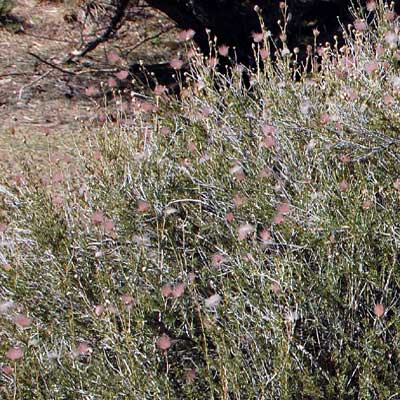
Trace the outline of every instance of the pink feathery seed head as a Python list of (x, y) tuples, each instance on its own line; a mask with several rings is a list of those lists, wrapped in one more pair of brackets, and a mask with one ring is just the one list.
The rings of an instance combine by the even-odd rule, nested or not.
[(357, 92), (351, 88), (347, 87), (348, 88), (345, 88), (343, 93), (346, 98), (351, 101), (356, 101), (358, 98), (359, 97)]
[(234, 214), (231, 212), (230, 212), (226, 214), (225, 219), (228, 223), (232, 222), (234, 219)]
[(249, 252), (243, 255), (243, 260), (246, 262), (250, 262), (254, 263), (255, 261), (254, 256), (250, 253)]
[(341, 154), (339, 158), (342, 163), (347, 164), (350, 162), (350, 157), (346, 154)]
[(50, 178), (46, 175), (42, 175), (40, 178), (40, 180), (41, 184), (45, 187), (49, 186), (51, 182), (50, 183)]
[(129, 75), (129, 71), (123, 70), (118, 72), (114, 75), (120, 80), (125, 80)]
[(399, 38), (397, 34), (393, 31), (387, 31), (385, 35), (385, 39), (386, 43), (393, 47), (396, 46), (399, 40)]
[(335, 68), (335, 72), (334, 70), (335, 75), (338, 79), (342, 79), (346, 77), (347, 73), (339, 68)]
[(385, 13), (385, 19), (389, 22), (393, 22), (396, 18), (397, 17), (396, 13), (392, 11), (389, 11)]
[(16, 361), (22, 358), (23, 358), (23, 350), (19, 347), (12, 347), (7, 351), (6, 356), (9, 360), (14, 361)]
[(138, 103), (139, 109), (140, 110), (146, 113), (149, 113), (155, 111), (156, 108), (155, 105), (147, 101), (140, 101), (142, 102)]
[(224, 57), (228, 56), (229, 52), (229, 46), (228, 46), (224, 44), (220, 46), (219, 45), (218, 52), (219, 54)]
[(93, 213), (91, 219), (93, 225), (97, 225), (98, 226), (102, 224), (104, 220), (104, 216), (102, 212), (101, 211), (97, 211)]
[(176, 70), (180, 70), (181, 69), (183, 65), (183, 61), (177, 58), (174, 59), (170, 61), (170, 65), (172, 68)]
[(62, 157), (62, 161), (68, 164), (72, 163), (73, 159), (69, 154), (63, 154)]
[(215, 57), (210, 57), (207, 61), (207, 65), (211, 68), (215, 68), (218, 63), (218, 59)]
[(264, 124), (262, 127), (262, 131), (265, 136), (269, 136), (274, 134), (276, 132), (277, 128), (275, 126), (268, 124)]
[(383, 304), (379, 303), (378, 303), (374, 305), (374, 314), (379, 318), (380, 318), (384, 315), (385, 311), (385, 308)]
[(273, 282), (271, 285), (271, 289), (272, 291), (275, 295), (279, 294), (281, 290), (281, 286), (277, 282)]
[(117, 86), (117, 82), (115, 78), (111, 77), (109, 79), (108, 77), (107, 83), (109, 87), (113, 88)]
[(165, 334), (162, 334), (158, 339), (156, 343), (157, 348), (161, 350), (166, 351), (171, 347), (172, 343), (172, 342), (169, 336)]
[(14, 322), (18, 327), (25, 328), (31, 326), (32, 322), (32, 319), (23, 314), (19, 314), (14, 318)]
[(362, 32), (367, 30), (368, 28), (368, 24), (363, 20), (357, 20), (353, 22), (354, 28), (358, 31)]
[(267, 167), (265, 168), (264, 168), (260, 171), (259, 176), (260, 178), (264, 178), (269, 177), (272, 175), (272, 171), (271, 168)]
[(304, 100), (299, 106), (299, 111), (304, 115), (308, 115), (310, 112), (312, 105), (310, 101), (306, 100)]
[(52, 183), (55, 184), (59, 184), (63, 182), (64, 180), (64, 176), (62, 172), (60, 171), (56, 171), (53, 175), (52, 179)]
[(346, 192), (348, 189), (349, 188), (349, 184), (346, 180), (342, 180), (339, 184), (339, 188), (342, 192)]
[(247, 200), (247, 198), (238, 194), (236, 194), (233, 198), (233, 203), (236, 208), (242, 207), (242, 206), (246, 204)]
[(272, 220), (273, 223), (278, 225), (283, 223), (285, 220), (283, 215), (278, 213), (278, 214), (275, 215)]
[(289, 213), (290, 211), (290, 204), (286, 202), (283, 202), (278, 204), (277, 211), (278, 213), (284, 215)]
[(187, 150), (191, 153), (195, 153), (197, 151), (197, 147), (195, 143), (190, 141), (191, 142), (188, 142), (187, 146)]
[(196, 378), (197, 377), (197, 373), (195, 369), (191, 369), (186, 372), (186, 383), (189, 384), (193, 382)]
[(0, 314), (5, 314), (12, 310), (16, 307), (16, 303), (15, 303), (11, 300), (9, 300), (2, 303), (0, 303)]
[(172, 290), (172, 297), (177, 298), (181, 297), (184, 293), (187, 285), (186, 282), (180, 282), (174, 286)]
[(189, 30), (184, 30), (179, 33), (178, 38), (179, 41), (188, 41), (190, 40), (195, 36), (196, 32), (192, 29), (187, 29)]
[(126, 293), (121, 296), (121, 300), (122, 302), (125, 306), (132, 305), (134, 301), (134, 298), (128, 293)]
[(52, 202), (53, 206), (58, 207), (62, 205), (63, 203), (63, 198), (58, 194), (53, 194), (52, 197)]
[(369, 12), (375, 11), (377, 7), (377, 2), (376, 4), (375, 0), (368, 0), (366, 4), (366, 7)]
[(11, 366), (7, 365), (6, 365), (1, 368), (1, 369), (3, 373), (7, 375), (11, 375), (13, 372), (13, 368)]
[(259, 43), (263, 41), (264, 37), (263, 33), (261, 32), (253, 32), (252, 35), (253, 40), (255, 43)]
[(103, 226), (105, 230), (105, 231), (110, 232), (114, 230), (115, 228), (115, 222), (113, 220), (106, 218), (104, 221)]
[(397, 178), (395, 182), (393, 183), (393, 187), (398, 191), (400, 191), (400, 178)]
[(114, 64), (120, 61), (120, 57), (116, 51), (111, 51), (108, 55), (107, 57), (109, 62), (112, 64)]
[(110, 314), (116, 315), (118, 312), (118, 311), (117, 307), (112, 304), (111, 304), (109, 305), (108, 305), (107, 309)]
[(265, 229), (263, 229), (260, 233), (260, 237), (261, 241), (265, 243), (270, 241), (271, 239), (271, 235), (269, 230)]
[(171, 132), (171, 130), (167, 127), (163, 127), (160, 129), (160, 133), (164, 136), (169, 136)]
[(154, 89), (154, 94), (157, 96), (161, 96), (167, 93), (167, 87), (164, 85), (156, 85)]
[(90, 347), (88, 343), (84, 342), (80, 342), (76, 348), (76, 353), (79, 355), (87, 355), (91, 353), (92, 352), (92, 348)]
[(26, 183), (23, 175), (19, 174), (18, 174), (14, 176), (13, 175), (12, 179), (16, 186), (22, 186), (26, 184), (24, 183)]
[(378, 57), (383, 55), (384, 53), (384, 46), (380, 43), (376, 45), (376, 50), (375, 48), (376, 56), (378, 56)]
[(85, 89), (85, 94), (90, 97), (98, 95), (100, 92), (98, 88), (96, 86), (92, 85)]
[(201, 112), (201, 116), (206, 118), (210, 116), (212, 113), (212, 108), (208, 106), (204, 106), (203, 108), (202, 106)]
[(94, 311), (95, 315), (99, 317), (100, 316), (104, 313), (105, 309), (104, 306), (100, 305), (96, 305), (94, 309)]
[(326, 112), (325, 112), (320, 115), (320, 123), (324, 125), (328, 123), (330, 120), (331, 119), (329, 114)]
[(0, 233), (2, 233), (6, 232), (6, 231), (8, 227), (6, 224), (0, 224)]
[(171, 297), (172, 295), (173, 288), (171, 284), (167, 283), (169, 284), (164, 284), (161, 289), (161, 292), (162, 296), (167, 297)]
[(239, 226), (237, 230), (238, 236), (238, 240), (243, 240), (247, 238), (248, 236), (254, 232), (254, 226), (250, 224), (246, 223), (248, 224), (243, 224)]
[(270, 51), (267, 49), (261, 49), (259, 53), (262, 60), (266, 60), (270, 55)]
[(378, 63), (374, 60), (370, 62), (366, 64), (365, 64), (364, 68), (368, 75), (372, 75), (374, 72), (378, 70)]
[(365, 200), (364, 199), (363, 204), (362, 206), (364, 210), (369, 210), (372, 204), (370, 200)]
[(2, 264), (2, 268), (5, 272), (9, 272), (12, 268), (10, 264), (6, 263), (4, 264)]
[(337, 121), (334, 126), (336, 127), (334, 128), (338, 131), (342, 131), (343, 129), (343, 124), (341, 122)]
[(138, 200), (137, 205), (137, 209), (140, 213), (144, 213), (150, 210), (151, 208), (151, 204), (149, 202), (142, 200)]
[(226, 260), (226, 258), (224, 254), (220, 253), (216, 253), (212, 255), (211, 259), (211, 263), (213, 267), (217, 268), (221, 266)]
[(272, 136), (266, 136), (262, 141), (262, 145), (269, 149), (273, 148), (276, 144), (276, 139)]

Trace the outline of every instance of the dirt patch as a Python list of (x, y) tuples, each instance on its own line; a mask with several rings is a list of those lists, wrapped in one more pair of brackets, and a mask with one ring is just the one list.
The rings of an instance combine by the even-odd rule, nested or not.
[[(101, 33), (98, 23), (103, 19), (104, 27), (104, 11), (100, 5), (84, 12), (84, 7), (70, 6), (63, 3), (39, 3), (32, 0), (18, 0), (12, 14), (22, 23), (15, 23), (10, 27), (0, 27), (0, 165), (1, 169), (0, 178), (17, 173), (25, 162), (45, 165), (54, 153), (65, 152), (73, 156), (75, 148), (85, 142), (81, 129), (83, 123), (100, 123), (98, 117), (102, 111), (102, 96), (88, 96), (87, 87), (101, 88), (100, 82), (106, 83), (109, 78), (132, 62), (142, 60), (146, 63), (162, 62), (170, 59), (177, 46), (175, 38), (177, 34), (172, 22), (162, 15), (140, 4), (129, 11), (129, 20), (124, 23), (116, 38), (100, 45), (77, 63), (66, 65), (62, 63), (72, 51), (83, 47), (88, 41)], [(119, 59), (110, 65), (109, 53), (118, 54)]]

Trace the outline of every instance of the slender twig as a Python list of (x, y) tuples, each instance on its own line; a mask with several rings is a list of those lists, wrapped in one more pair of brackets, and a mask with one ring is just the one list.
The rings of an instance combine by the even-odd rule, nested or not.
[[(27, 53), (31, 55), (34, 57), (45, 64), (61, 72), (76, 76), (83, 75), (89, 73), (97, 73), (101, 72), (106, 73), (113, 73), (118, 72), (118, 69), (114, 68), (98, 69), (94, 68), (90, 69), (86, 69), (81, 71), (72, 71), (64, 69), (44, 59), (38, 55), (30, 52)], [(12, 75), (26, 75), (26, 73), (16, 74), (18, 73), (12, 74), (13, 73), (9, 74), (0, 75), (0, 77)]]
[(104, 42), (113, 34), (119, 29), (122, 24), (121, 20), (122, 21), (125, 14), (125, 10), (126, 10), (131, 0), (119, 0), (116, 9), (115, 13), (111, 20), (109, 25), (103, 34), (88, 43), (85, 48), (80, 51), (74, 53), (70, 55), (66, 61), (67, 62), (71, 61), (75, 57), (81, 57), (85, 55), (89, 52), (93, 50), (100, 44)]
[(49, 70), (47, 71), (36, 79), (29, 83), (29, 84), (22, 86), (19, 92), (18, 100), (21, 100), (22, 96), (24, 90), (29, 87), (34, 85), (36, 83), (44, 78), (49, 74), (50, 74), (51, 70)]
[(13, 76), (25, 76), (29, 74), (25, 72), (23, 73), (12, 73), (0, 74), (0, 78), (8, 77)]
[(170, 31), (176, 27), (174, 26), (170, 26), (166, 28), (165, 28), (156, 34), (153, 35), (145, 38), (136, 44), (131, 48), (129, 49), (128, 54), (128, 55), (133, 51), (144, 44), (145, 43), (149, 41), (157, 38), (165, 33), (169, 32)]
[(41, 62), (61, 72), (66, 73), (72, 75), (76, 75), (76, 73), (68, 70), (66, 70), (44, 59), (38, 55), (34, 53), (30, 52), (27, 53), (32, 56)]

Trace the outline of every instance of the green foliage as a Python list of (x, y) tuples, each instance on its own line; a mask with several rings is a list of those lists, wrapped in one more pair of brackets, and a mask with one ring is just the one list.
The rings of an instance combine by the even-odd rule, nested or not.
[[(118, 122), (90, 132), (93, 152), (82, 154), (80, 174), (39, 184), (33, 179), (17, 191), (17, 200), (4, 190), (3, 201), (11, 210), (10, 224), (2, 236), (14, 244), (2, 247), (2, 256), (13, 268), (1, 272), (2, 324), (4, 328), (0, 344), (1, 363), (14, 369), (2, 377), (5, 395), (23, 398), (270, 399), (386, 399), (399, 397), (400, 249), (399, 207), (400, 201), (399, 150), (400, 102), (397, 64), (394, 55), (398, 50), (385, 39), (387, 32), (395, 29), (397, 22), (386, 21), (382, 4), (376, 31), (349, 33), (346, 51), (332, 48), (323, 49), (320, 70), (293, 80), (286, 56), (249, 74), (251, 89), (242, 86), (242, 71), (236, 68), (229, 76), (217, 73), (197, 55), (192, 59), (191, 88), (185, 89), (180, 100), (156, 95), (157, 110), (149, 110), (148, 103), (134, 103), (137, 110), (128, 123), (121, 116)], [(12, 362), (5, 357), (11, 346), (24, 349), (24, 358)], [(21, 328), (16, 321), (17, 314), (28, 314), (33, 324)], [(372, 74), (367, 67), (371, 61), (378, 63)], [(379, 44), (384, 48), (379, 56), (374, 53)]]

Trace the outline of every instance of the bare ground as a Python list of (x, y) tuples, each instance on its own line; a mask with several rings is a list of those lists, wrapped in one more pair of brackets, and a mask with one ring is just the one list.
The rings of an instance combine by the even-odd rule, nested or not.
[[(67, 66), (62, 63), (71, 51), (79, 49), (91, 39), (102, 32), (96, 22), (102, 19), (102, 9), (99, 7), (92, 10), (92, 16), (83, 27), (82, 21), (84, 17), (82, 8), (64, 3), (39, 3), (32, 0), (17, 0), (17, 7), (11, 12), (23, 22), (0, 28), (0, 180), (18, 174), (25, 163), (36, 166), (41, 169), (57, 156), (62, 157), (64, 153), (73, 157), (76, 147), (84, 145), (85, 139), (81, 123), (101, 124), (98, 118), (102, 112), (101, 97), (93, 98), (85, 94), (86, 89), (91, 86), (100, 87), (100, 81), (104, 82), (115, 73), (126, 68), (128, 63), (143, 60), (150, 63), (169, 59), (177, 45), (175, 41), (176, 31), (171, 22), (163, 16), (145, 7), (138, 7), (130, 11), (132, 16), (120, 29), (117, 37), (99, 46), (76, 64)], [(122, 57), (111, 66), (107, 56), (114, 51)], [(164, 28), (172, 28), (166, 33), (160, 34)], [(28, 53), (34, 53), (43, 60), (36, 58)], [(47, 65), (46, 61), (54, 66)]]

